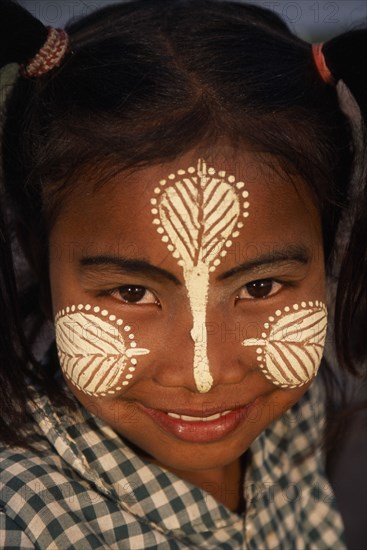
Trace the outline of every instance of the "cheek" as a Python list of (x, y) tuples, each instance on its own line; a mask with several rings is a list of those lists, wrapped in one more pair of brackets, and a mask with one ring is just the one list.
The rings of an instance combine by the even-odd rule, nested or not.
[[(140, 356), (147, 355), (149, 364), (160, 355), (152, 338), (144, 338), (144, 342), (136, 339), (133, 327), (98, 306), (87, 305), (71, 305), (59, 311), (55, 318), (57, 347), (61, 367), (67, 380), (75, 387), (87, 395), (98, 397), (111, 396), (125, 389), (146, 366), (146, 360), (140, 365)], [(327, 326), (327, 314), (325, 305), (317, 300), (292, 305), (276, 310), (263, 324), (262, 333), (256, 338), (245, 338), (241, 343), (240, 352), (246, 359), (242, 365), (255, 364), (261, 373), (274, 385), (286, 389), (304, 387), (316, 374), (322, 358)], [(231, 345), (227, 352), (238, 355), (238, 347)], [(172, 355), (166, 344), (164, 355)], [(146, 345), (147, 339), (149, 348), (139, 346), (143, 343)], [(158, 364), (162, 365), (162, 357)]]
[(56, 336), (56, 342), (60, 364), (67, 379), (82, 392), (92, 396), (103, 396), (112, 395), (129, 385), (137, 368), (139, 356), (149, 354), (149, 349), (138, 347), (132, 327), (104, 309), (81, 304), (68, 307), (58, 312), (55, 318)]
[(284, 388), (296, 388), (305, 385), (316, 375), (322, 359), (327, 329), (327, 311), (325, 305), (317, 300), (286, 306), (283, 310), (277, 309), (264, 324), (261, 338), (257, 339), (253, 338), (247, 339), (242, 342), (242, 346), (256, 348), (256, 363), (265, 376), (269, 380), (275, 385)]

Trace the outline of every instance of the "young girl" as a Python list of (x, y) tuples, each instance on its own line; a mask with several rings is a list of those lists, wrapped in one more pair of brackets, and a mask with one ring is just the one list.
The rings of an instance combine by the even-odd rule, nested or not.
[(322, 443), (326, 394), (332, 375), (324, 358), (327, 319), (334, 324), (339, 363), (354, 373), (366, 354), (361, 327), (366, 318), (366, 217), (361, 114), (366, 115), (366, 94), (359, 80), (367, 32), (352, 31), (319, 47), (297, 39), (273, 13), (251, 5), (210, 0), (133, 0), (98, 11), (62, 30), (48, 29), (13, 2), (2, 0), (0, 12), (1, 64), (6, 66), (2, 135), (3, 175), (1, 234), (1, 472), (0, 547), (5, 548), (78, 549), (269, 548), (298, 549), (345, 548), (342, 524), (327, 477)]

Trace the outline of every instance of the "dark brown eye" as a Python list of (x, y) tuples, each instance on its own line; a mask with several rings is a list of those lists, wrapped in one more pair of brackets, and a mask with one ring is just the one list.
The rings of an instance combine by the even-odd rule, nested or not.
[(156, 303), (157, 300), (153, 293), (142, 286), (136, 285), (126, 285), (119, 288), (115, 290), (113, 294), (117, 297), (121, 299), (126, 303), (137, 304), (143, 304)]
[(281, 284), (271, 279), (265, 279), (253, 281), (245, 285), (240, 291), (237, 297), (239, 299), (260, 299), (265, 298), (271, 295), (276, 293), (282, 286)]

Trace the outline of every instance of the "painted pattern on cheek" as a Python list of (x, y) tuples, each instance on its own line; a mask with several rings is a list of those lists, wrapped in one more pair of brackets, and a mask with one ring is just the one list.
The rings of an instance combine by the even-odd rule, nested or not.
[(308, 382), (316, 375), (322, 359), (327, 329), (327, 310), (325, 305), (317, 300), (293, 305), (292, 307), (286, 306), (283, 311), (277, 309), (264, 325), (264, 331), (261, 339), (254, 338), (246, 339), (241, 344), (245, 346), (256, 346), (257, 359), (260, 368), (267, 378), (275, 385), (284, 388), (294, 388), (302, 386)]
[(214, 382), (210, 372), (207, 351), (206, 313), (209, 289), (209, 274), (217, 268), (232, 243), (231, 239), (239, 236), (239, 229), (243, 227), (242, 217), (248, 218), (248, 192), (244, 190), (245, 184), (231, 175), (227, 177), (224, 171), (217, 171), (211, 167), (207, 168), (205, 161), (199, 158), (197, 168), (191, 167), (186, 170), (178, 170), (177, 174), (170, 174), (167, 180), (160, 180), (160, 186), (154, 190), (156, 197), (151, 198), (153, 221), (164, 243), (182, 268), (193, 319), (191, 337), (194, 343), (194, 354), (193, 369), (196, 386), (199, 392), (204, 393), (209, 391)]
[(79, 389), (88, 395), (99, 396), (111, 395), (128, 385), (136, 369), (137, 361), (136, 356), (148, 354), (150, 350), (143, 348), (138, 348), (131, 327), (104, 309), (81, 304), (77, 306), (73, 305), (58, 312), (55, 317), (56, 337), (56, 342), (60, 364), (67, 378)]

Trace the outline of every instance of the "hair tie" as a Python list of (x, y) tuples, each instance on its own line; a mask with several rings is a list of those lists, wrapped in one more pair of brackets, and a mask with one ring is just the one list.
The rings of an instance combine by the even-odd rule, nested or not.
[(324, 55), (322, 51), (323, 43), (322, 43), (312, 45), (312, 50), (314, 61), (320, 76), (325, 83), (330, 85), (334, 85), (335, 83), (334, 79), (332, 74), (327, 66), (326, 61)]
[(69, 49), (69, 38), (67, 34), (64, 30), (51, 27), (48, 27), (48, 35), (46, 41), (37, 54), (29, 61), (20, 67), (20, 71), (23, 76), (30, 78), (41, 76), (59, 65)]

